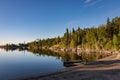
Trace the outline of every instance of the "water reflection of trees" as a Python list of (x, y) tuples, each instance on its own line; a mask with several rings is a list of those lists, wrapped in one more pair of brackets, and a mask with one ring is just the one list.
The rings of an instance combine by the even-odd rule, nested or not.
[(3, 48), (7, 51), (12, 51), (16, 50), (21, 51), (26, 50), (31, 52), (37, 56), (52, 56), (57, 58), (55, 59), (62, 59), (60, 60), (65, 61), (79, 60), (86, 61), (84, 62), (94, 61), (98, 59), (103, 58), (107, 56), (107, 54), (93, 53), (84, 53), (86, 52), (77, 54), (74, 53), (66, 52), (55, 52), (48, 49), (34, 49), (20, 48)]
[(13, 44), (8, 44), (1, 46), (0, 47), (0, 48), (5, 50), (8, 51), (12, 51), (17, 50), (21, 51), (29, 49), (28, 48), (28, 44), (19, 43), (19, 45)]
[(8, 52), (11, 51), (16, 51), (14, 50), (22, 51), (29, 50), (26, 48), (1, 48)]
[(46, 56), (53, 56), (57, 58), (57, 59), (61, 59), (63, 61), (78, 60), (82, 60), (87, 62), (92, 61), (94, 61), (98, 59), (102, 58), (106, 56), (105, 54), (93, 53), (80, 53), (78, 56), (78, 54), (63, 52), (55, 52), (50, 50), (40, 49), (30, 49), (29, 51), (38, 56), (42, 56), (40, 55), (44, 56), (48, 55)]
[(45, 55), (49, 56), (53, 56), (57, 58), (57, 59), (61, 59), (63, 61), (73, 60), (77, 60), (81, 59), (81, 57), (75, 54), (68, 53), (62, 52), (56, 52), (46, 49), (48, 50), (42, 49), (30, 49), (31, 50), (28, 50), (34, 54), (41, 56), (42, 55), (43, 56), (47, 56)]

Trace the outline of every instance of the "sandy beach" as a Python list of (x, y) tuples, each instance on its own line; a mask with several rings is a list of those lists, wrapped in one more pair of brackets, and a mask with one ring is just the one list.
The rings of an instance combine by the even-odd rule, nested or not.
[(24, 78), (18, 79), (16, 80), (119, 80), (120, 78), (120, 54), (116, 54), (111, 56), (110, 56), (106, 58), (98, 60), (94, 62), (89, 62), (85, 64), (81, 64), (77, 66), (67, 68), (60, 70), (59, 71), (46, 74), (45, 74), (38, 76), (33, 76), (28, 78)]

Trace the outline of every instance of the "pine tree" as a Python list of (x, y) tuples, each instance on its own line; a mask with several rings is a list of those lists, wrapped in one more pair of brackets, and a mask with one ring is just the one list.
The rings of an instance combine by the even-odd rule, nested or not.
[(70, 36), (68, 28), (66, 28), (66, 33), (64, 35), (64, 42), (63, 40), (65, 47), (69, 47), (70, 41)]

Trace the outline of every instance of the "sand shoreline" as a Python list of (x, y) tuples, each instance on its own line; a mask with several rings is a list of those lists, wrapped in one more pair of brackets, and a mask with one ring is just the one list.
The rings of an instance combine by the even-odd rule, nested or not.
[(120, 54), (115, 54), (113, 55), (103, 59), (98, 60), (94, 62), (89, 62), (85, 64), (81, 64), (77, 66), (66, 68), (60, 70), (55, 72), (44, 74), (38, 76), (34, 76), (25, 78), (20, 78), (15, 80), (99, 80), (97, 79), (102, 80), (119, 80), (120, 78)]

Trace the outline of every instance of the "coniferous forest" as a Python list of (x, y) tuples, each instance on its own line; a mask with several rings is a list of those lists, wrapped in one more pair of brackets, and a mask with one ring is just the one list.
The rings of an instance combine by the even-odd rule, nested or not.
[(6, 44), (5, 48), (13, 48), (15, 47), (12, 45), (18, 46), (14, 48), (20, 47), (27, 47), (27, 46), (31, 48), (32, 50), (32, 48), (36, 49), (45, 47), (50, 48), (50, 47), (55, 48), (76, 48), (78, 47), (84, 50), (113, 50), (120, 50), (120, 17), (116, 17), (111, 20), (108, 18), (106, 21), (106, 23), (97, 27), (85, 28), (83, 29), (79, 27), (76, 29), (72, 28), (72, 30), (70, 30), (67, 28), (66, 27), (66, 31), (62, 37), (59, 36), (54, 38), (40, 39), (38, 39), (32, 42), (30, 42), (26, 44), (24, 44), (25, 46), (18, 45), (12, 44)]
[(75, 31), (74, 27), (72, 30), (70, 30), (67, 28), (66, 27), (66, 31), (62, 37), (58, 37), (60, 36), (54, 38), (48, 39), (50, 38), (46, 39), (42, 39), (41, 41), (41, 39), (34, 41), (30, 43), (29, 44), (30, 47), (38, 47), (36, 48), (43, 47), (55, 47), (70, 48), (74, 48), (78, 46), (83, 49), (100, 50), (119, 50), (120, 48), (120, 17), (116, 17), (111, 20), (110, 21), (109, 17), (104, 25), (101, 25), (97, 27), (86, 28), (82, 29), (79, 27)]

